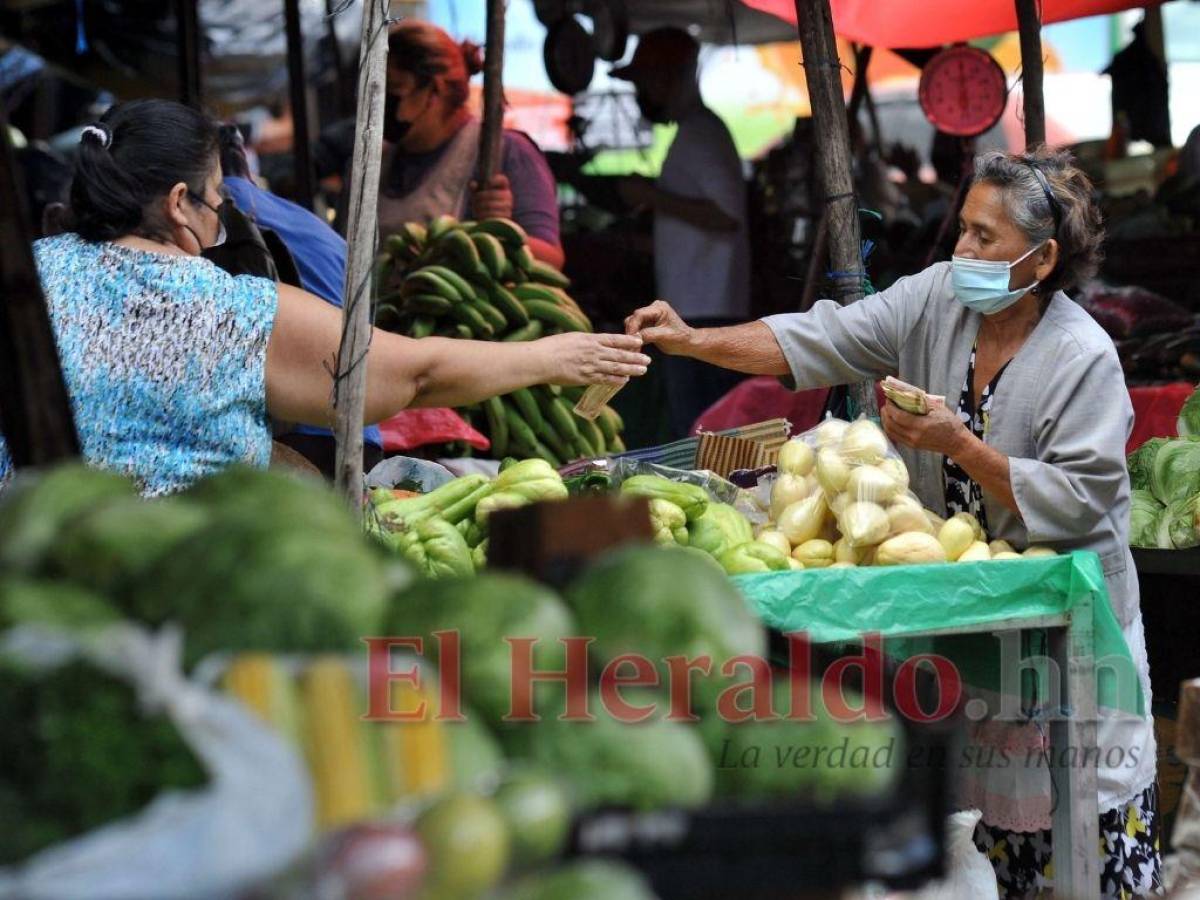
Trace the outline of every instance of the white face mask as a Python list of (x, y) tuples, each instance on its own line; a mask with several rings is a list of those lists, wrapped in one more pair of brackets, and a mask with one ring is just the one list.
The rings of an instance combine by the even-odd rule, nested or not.
[(1013, 262), (983, 260), (954, 256), (952, 260), (952, 282), (956, 298), (966, 307), (985, 315), (994, 314), (1010, 306), (1039, 284), (1037, 280), (1022, 288), (1009, 290), (1011, 270), (1044, 245), (1037, 244)]

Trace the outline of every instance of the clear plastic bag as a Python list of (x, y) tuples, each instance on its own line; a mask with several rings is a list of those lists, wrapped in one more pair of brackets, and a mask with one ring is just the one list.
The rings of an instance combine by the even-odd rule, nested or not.
[(24, 900), (122, 900), (235, 897), (287, 867), (303, 853), (313, 834), (311, 783), (302, 759), (286, 741), (235, 701), (212, 692), (183, 676), (180, 666), (180, 636), (174, 629), (152, 634), (131, 624), (121, 624), (84, 638), (27, 626), (5, 633), (0, 653), (16, 655), (25, 665), (53, 667), (81, 657), (133, 685), (146, 709), (164, 711), (209, 772), (210, 783), (200, 791), (165, 791), (139, 813), (43, 851), (21, 865), (0, 870), (0, 897)]
[(806, 568), (856, 565), (943, 562), (948, 560), (992, 558), (984, 535), (975, 518), (961, 513), (949, 528), (941, 517), (926, 508), (911, 490), (907, 467), (878, 424), (864, 417), (852, 422), (830, 418), (786, 443), (780, 450), (777, 473), (769, 479), (769, 532), (779, 532), (792, 548), (791, 556)]

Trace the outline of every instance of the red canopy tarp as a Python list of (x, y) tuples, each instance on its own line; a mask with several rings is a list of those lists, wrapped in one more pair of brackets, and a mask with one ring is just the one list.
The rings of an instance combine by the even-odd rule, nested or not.
[[(1017, 30), (1017, 20), (1014, 0), (862, 0), (830, 0), (835, 32), (843, 38), (875, 47), (894, 48), (933, 47)], [(1107, 14), (1154, 4), (1141, 0), (1043, 0), (1041, 5), (1043, 24)], [(794, 24), (797, 20), (794, 0), (741, 0), (746, 5)]]

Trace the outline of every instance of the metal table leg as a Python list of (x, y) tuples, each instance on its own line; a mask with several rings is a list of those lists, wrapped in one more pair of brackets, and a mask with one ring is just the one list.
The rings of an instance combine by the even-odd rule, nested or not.
[(1100, 882), (1099, 823), (1097, 773), (1098, 760), (1093, 632), (1092, 627), (1092, 599), (1090, 594), (1073, 609), (1069, 626), (1049, 630), (1049, 651), (1058, 671), (1062, 709), (1050, 722), (1051, 777), (1055, 792), (1052, 825), (1052, 833), (1055, 897), (1077, 900), (1098, 896)]

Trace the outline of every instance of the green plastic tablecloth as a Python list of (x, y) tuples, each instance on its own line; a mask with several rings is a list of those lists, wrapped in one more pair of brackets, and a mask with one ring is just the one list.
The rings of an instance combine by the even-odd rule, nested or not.
[(1136, 691), (1119, 691), (1116, 670), (1124, 666), (1127, 676), (1135, 672), (1128, 646), (1111, 609), (1099, 559), (1093, 552), (1077, 552), (1062, 556), (954, 564), (789, 571), (740, 576), (734, 579), (752, 608), (766, 624), (782, 632), (805, 631), (813, 644), (858, 641), (867, 632), (883, 634), (887, 654), (900, 656), (933, 650), (953, 660), (966, 684), (992, 690), (999, 690), (999, 643), (991, 634), (922, 639), (931, 630), (995, 623), (999, 629), (1006, 620), (1062, 614), (1070, 610), (1087, 594), (1093, 595), (1094, 658), (1106, 663), (1097, 669), (1097, 705), (1144, 715), (1144, 699), (1137, 677), (1121, 682), (1136, 684)]

